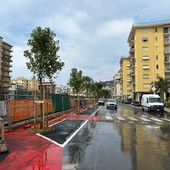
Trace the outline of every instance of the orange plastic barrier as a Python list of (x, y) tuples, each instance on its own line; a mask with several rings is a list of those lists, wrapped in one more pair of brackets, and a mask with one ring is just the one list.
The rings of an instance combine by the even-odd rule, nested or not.
[[(11, 121), (14, 122), (22, 120), (27, 119), (34, 116), (34, 104), (33, 100), (11, 100), (9, 101), (10, 115)], [(48, 99), (48, 109), (47, 108), (46, 104), (45, 107), (45, 114), (47, 111), (49, 112), (53, 112), (52, 102), (51, 99)], [(40, 114), (40, 106), (38, 103), (37, 108), (38, 114)]]

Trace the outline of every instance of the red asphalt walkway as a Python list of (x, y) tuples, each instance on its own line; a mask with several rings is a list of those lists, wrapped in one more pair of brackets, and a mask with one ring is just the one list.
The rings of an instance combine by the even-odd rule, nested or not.
[[(0, 170), (61, 170), (62, 168), (62, 157), (63, 149), (62, 147), (51, 142), (34, 134), (30, 133), (27, 129), (22, 126), (11, 129), (13, 130), (6, 133), (5, 134), (5, 140), (8, 146), (9, 153), (5, 159), (1, 162), (0, 163)], [(73, 114), (69, 116), (66, 116), (67, 119), (88, 120), (98, 120), (98, 116), (73, 115)], [(0, 157), (1, 156), (6, 153), (0, 153)], [(54, 123), (54, 119), (50, 121)]]

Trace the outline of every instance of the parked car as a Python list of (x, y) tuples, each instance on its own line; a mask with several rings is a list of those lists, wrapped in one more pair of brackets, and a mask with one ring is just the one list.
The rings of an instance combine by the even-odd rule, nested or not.
[(100, 98), (98, 101), (98, 105), (104, 105), (105, 103), (104, 99)]
[(109, 109), (117, 109), (117, 101), (114, 99), (108, 99), (107, 101), (106, 108)]

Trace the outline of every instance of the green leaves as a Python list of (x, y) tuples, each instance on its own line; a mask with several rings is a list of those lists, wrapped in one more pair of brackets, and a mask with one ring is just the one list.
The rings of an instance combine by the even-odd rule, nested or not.
[(28, 60), (27, 64), (26, 62), (27, 67), (39, 80), (41, 79), (48, 78), (52, 83), (52, 79), (57, 77), (54, 75), (56, 74), (57, 75), (59, 71), (61, 71), (64, 65), (64, 62), (61, 62), (60, 57), (57, 53), (58, 53), (59, 49), (59, 40), (55, 41), (54, 39), (56, 35), (55, 34), (55, 33), (48, 28), (49, 27), (43, 29), (40, 27), (34, 28), (31, 34), (31, 38), (28, 41), (28, 46), (30, 46), (30, 50), (26, 50), (24, 51), (24, 55)]

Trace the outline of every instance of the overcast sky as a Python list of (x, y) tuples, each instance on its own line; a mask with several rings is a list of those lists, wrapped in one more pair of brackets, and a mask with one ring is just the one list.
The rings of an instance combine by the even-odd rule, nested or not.
[(66, 64), (55, 81), (57, 85), (66, 85), (69, 79), (70, 73), (72, 68), (76, 68), (83, 71), (83, 75), (91, 77), (96, 81), (103, 81), (112, 80), (115, 73), (117, 73), (120, 67), (119, 62), (121, 56), (128, 55), (129, 48), (127, 43), (127, 39), (129, 35), (131, 28), (134, 23), (153, 22), (155, 21), (170, 20), (170, 1), (154, 0), (143, 1), (139, 0), (49, 0), (51, 1), (43, 0), (0, 0), (0, 35), (4, 41), (12, 45), (13, 47), (12, 79), (23, 76), (28, 79), (31, 79), (33, 75), (26, 67), (26, 60), (22, 52), (28, 48), (27, 42), (33, 29), (39, 26), (43, 28), (48, 27), (56, 33), (56, 37), (60, 40), (60, 49), (59, 53), (61, 60)]

